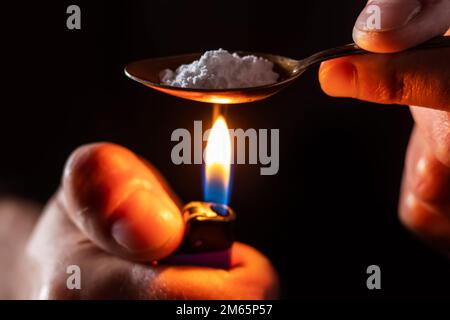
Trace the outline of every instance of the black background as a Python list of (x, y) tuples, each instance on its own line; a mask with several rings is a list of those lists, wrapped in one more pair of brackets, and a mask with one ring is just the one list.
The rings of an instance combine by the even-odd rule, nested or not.
[[(181, 100), (153, 91), (126, 78), (122, 71), (126, 64), (137, 59), (217, 49), (269, 52), (300, 59), (319, 50), (350, 42), (353, 22), (364, 5), (363, 1), (344, 2), (294, 1), (153, 1), (106, 1), (10, 2), (2, 3), (3, 70), (0, 137), (2, 151), (0, 159), (0, 192), (18, 194), (44, 203), (57, 188), (65, 160), (72, 150), (82, 144), (95, 141), (110, 141), (121, 144), (142, 155), (156, 165), (184, 201), (201, 199), (201, 166), (174, 166), (170, 159), (172, 131), (177, 128), (193, 129), (193, 120), (211, 121), (211, 107), (205, 104)], [(274, 176), (259, 176), (259, 166), (241, 165), (235, 167), (231, 205), (239, 215), (237, 238), (261, 250), (272, 260), (280, 275), (284, 298), (298, 299), (331, 298), (444, 298), (450, 286), (449, 262), (403, 229), (397, 218), (398, 195), (405, 152), (412, 123), (407, 107), (377, 105), (352, 100), (327, 97), (321, 92), (315, 68), (306, 73), (293, 85), (276, 96), (260, 102), (229, 107), (227, 118), (231, 128), (280, 128), (280, 172)], [(368, 291), (365, 286), (367, 265), (378, 264), (382, 271), (382, 291)], [(82, 11), (82, 31), (71, 31), (66, 28), (66, 9), (69, 4), (79, 4)]]

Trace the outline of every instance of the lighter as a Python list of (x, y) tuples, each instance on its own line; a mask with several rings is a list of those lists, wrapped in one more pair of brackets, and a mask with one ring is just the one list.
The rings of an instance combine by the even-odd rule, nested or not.
[(228, 206), (231, 170), (231, 138), (224, 117), (219, 114), (216, 119), (209, 135), (205, 155), (205, 169), (204, 202), (197, 201), (188, 203), (183, 209), (183, 216), (185, 224), (185, 234), (184, 241), (179, 250), (169, 259), (169, 263), (208, 266), (222, 268), (229, 268), (231, 261), (231, 248), (233, 241), (232, 225), (235, 218), (235, 212)]
[(177, 252), (166, 260), (166, 263), (181, 265), (188, 265), (203, 266), (226, 269), (230, 268), (231, 264), (231, 248), (233, 241), (233, 223), (236, 217), (234, 211), (226, 205), (212, 202), (201, 202), (197, 201), (188, 203), (183, 209), (183, 216), (185, 223), (185, 233), (184, 240)]
[(186, 225), (185, 238), (182, 248), (183, 252), (193, 253), (217, 251), (225, 250), (230, 248), (233, 241), (232, 224), (235, 219), (235, 212), (227, 205), (209, 202), (191, 202), (183, 208), (183, 217)]

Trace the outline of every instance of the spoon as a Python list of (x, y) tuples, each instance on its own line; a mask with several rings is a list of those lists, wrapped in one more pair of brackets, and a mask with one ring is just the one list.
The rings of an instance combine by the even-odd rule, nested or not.
[[(208, 89), (184, 88), (172, 86), (160, 83), (159, 73), (165, 69), (170, 69), (174, 70), (182, 64), (188, 64), (200, 58), (203, 53), (197, 53), (166, 57), (146, 59), (134, 62), (126, 66), (125, 73), (128, 77), (149, 87), (162, 92), (175, 96), (186, 99), (210, 103), (223, 104), (232, 104), (252, 102), (266, 98), (278, 92), (292, 83), (307, 69), (312, 66), (323, 61), (345, 56), (372, 53), (358, 47), (355, 43), (349, 44), (325, 50), (314, 54), (304, 59), (297, 60), (277, 55), (264, 53), (242, 52), (237, 52), (238, 55), (253, 55), (264, 58), (270, 61), (274, 64), (274, 71), (280, 75), (279, 80), (273, 84), (253, 87), (224, 89)], [(450, 36), (441, 36), (432, 39), (415, 47), (410, 48), (405, 51), (423, 49), (450, 47)]]

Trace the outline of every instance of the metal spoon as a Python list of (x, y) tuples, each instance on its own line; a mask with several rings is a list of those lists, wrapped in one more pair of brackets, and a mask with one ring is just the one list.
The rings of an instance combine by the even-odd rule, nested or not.
[[(187, 64), (199, 59), (202, 54), (198, 53), (175, 56), (147, 59), (134, 62), (126, 66), (125, 73), (128, 77), (149, 87), (181, 98), (210, 103), (229, 104), (245, 103), (260, 100), (268, 97), (276, 93), (290, 84), (300, 76), (305, 70), (314, 65), (323, 61), (335, 58), (352, 55), (371, 53), (360, 48), (356, 44), (352, 43), (346, 45), (325, 50), (312, 55), (304, 59), (297, 60), (277, 55), (263, 53), (241, 52), (236, 52), (240, 55), (253, 55), (262, 57), (274, 63), (274, 71), (280, 74), (279, 81), (273, 84), (261, 86), (244, 88), (220, 89), (205, 89), (183, 88), (166, 85), (160, 83), (159, 73), (163, 70), (168, 68), (174, 70), (182, 64)], [(406, 51), (422, 49), (450, 47), (450, 36), (439, 36)]]

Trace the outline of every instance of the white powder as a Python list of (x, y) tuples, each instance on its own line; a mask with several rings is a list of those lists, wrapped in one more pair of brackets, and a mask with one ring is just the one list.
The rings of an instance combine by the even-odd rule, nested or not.
[(279, 76), (273, 69), (273, 63), (263, 58), (251, 55), (240, 57), (235, 53), (231, 54), (227, 50), (220, 49), (206, 52), (199, 59), (189, 64), (179, 66), (175, 71), (169, 69), (163, 70), (160, 74), (161, 83), (173, 86), (187, 88), (212, 89), (223, 89), (252, 87), (266, 85), (275, 83)]

